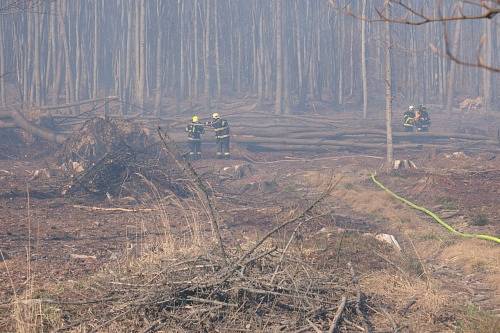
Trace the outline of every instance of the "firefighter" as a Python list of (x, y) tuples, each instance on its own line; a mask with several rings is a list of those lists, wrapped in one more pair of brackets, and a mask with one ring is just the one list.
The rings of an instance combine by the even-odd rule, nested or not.
[(414, 125), (417, 131), (422, 132), (427, 132), (429, 129), (431, 123), (429, 113), (428, 115), (427, 109), (424, 105), (420, 105), (416, 111), (415, 114), (415, 118)]
[(415, 115), (415, 113), (416, 109), (414, 105), (410, 105), (408, 108), (408, 110), (404, 113), (403, 118), (403, 124), (404, 130), (408, 132), (412, 132), (414, 127)]
[(205, 123), (215, 129), (215, 133), (217, 146), (217, 150), (216, 157), (220, 159), (224, 158), (229, 160), (230, 156), (230, 144), (229, 125), (227, 120), (221, 118), (219, 113), (213, 113), (211, 122)]
[(196, 160), (201, 159), (201, 135), (204, 134), (204, 126), (199, 120), (198, 116), (194, 115), (191, 122), (187, 125), (186, 130), (188, 134), (188, 142), (190, 151), (189, 154), (189, 160)]

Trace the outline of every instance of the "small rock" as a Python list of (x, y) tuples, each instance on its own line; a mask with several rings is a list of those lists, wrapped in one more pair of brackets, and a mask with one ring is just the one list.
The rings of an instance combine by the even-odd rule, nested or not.
[(382, 242), (384, 242), (392, 246), (395, 250), (400, 251), (401, 251), (401, 248), (398, 242), (393, 235), (387, 234), (378, 234), (374, 237), (378, 240)]

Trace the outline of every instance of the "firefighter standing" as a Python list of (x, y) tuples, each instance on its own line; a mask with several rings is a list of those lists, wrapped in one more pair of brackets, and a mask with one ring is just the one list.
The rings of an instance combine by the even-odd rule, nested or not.
[(430, 117), (425, 106), (421, 105), (420, 105), (417, 110), (415, 114), (415, 119), (414, 124), (417, 131), (427, 132), (429, 129), (431, 121), (430, 122)]
[(196, 160), (201, 159), (201, 135), (204, 134), (204, 125), (199, 122), (199, 118), (195, 114), (192, 118), (191, 123), (187, 125), (186, 130), (188, 134), (188, 142), (190, 151), (189, 154), (189, 160)]
[(212, 122), (207, 122), (207, 125), (211, 126), (215, 131), (216, 140), (217, 146), (217, 152), (216, 154), (217, 158), (222, 159), (222, 158), (229, 159), (230, 157), (230, 143), (229, 126), (228, 121), (220, 117), (219, 113), (212, 113)]
[(415, 115), (415, 106), (411, 105), (407, 108), (409, 109), (404, 113), (403, 118), (403, 124), (404, 130), (408, 132), (412, 132), (414, 127)]

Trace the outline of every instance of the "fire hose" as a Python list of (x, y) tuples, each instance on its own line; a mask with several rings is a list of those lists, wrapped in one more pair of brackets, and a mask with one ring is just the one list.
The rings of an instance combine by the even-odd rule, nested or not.
[(482, 234), (478, 234), (468, 233), (458, 231), (451, 226), (444, 222), (438, 215), (422, 206), (419, 206), (412, 202), (400, 196), (393, 192), (382, 184), (381, 182), (377, 180), (374, 174), (372, 174), (371, 178), (374, 183), (388, 194), (409, 206), (426, 214), (433, 218), (433, 219), (450, 232), (461, 237), (470, 238), (474, 238), (491, 241), (498, 243), (500, 243), (500, 238), (494, 236)]

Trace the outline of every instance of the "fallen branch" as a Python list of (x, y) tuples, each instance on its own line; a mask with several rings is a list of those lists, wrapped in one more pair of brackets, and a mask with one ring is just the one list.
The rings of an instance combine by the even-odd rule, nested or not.
[(335, 314), (334, 318), (330, 327), (328, 331), (328, 333), (334, 333), (337, 328), (338, 324), (339, 323), (343, 312), (345, 308), (347, 299), (346, 296), (343, 296), (340, 303), (338, 308)]
[(220, 301), (206, 299), (195, 297), (190, 296), (186, 299), (189, 301), (202, 303), (218, 305), (219, 306), (234, 307), (238, 307), (238, 304), (222, 302)]
[(348, 265), (351, 274), (353, 286), (355, 287), (356, 291), (356, 313), (362, 318), (363, 326), (364, 331), (370, 333), (371, 331), (371, 326), (365, 314), (362, 310), (363, 295), (360, 288), (358, 279), (356, 275), (353, 267), (351, 263), (349, 261)]
[(322, 331), (312, 322), (308, 319), (306, 319), (306, 320), (311, 328), (316, 332), (318, 333), (322, 333)]
[(334, 183), (330, 182), (329, 186), (327, 188), (319, 198), (312, 203), (300, 214), (296, 217), (281, 224), (270, 231), (263, 237), (252, 247), (241, 256), (231, 270), (227, 274), (223, 280), (225, 281), (236, 271), (243, 261), (247, 258), (269, 238), (275, 233), (289, 225), (298, 221), (303, 218), (316, 207), (316, 205), (323, 201), (325, 197), (329, 195), (342, 179), (342, 176)]
[(73, 205), (74, 208), (76, 208), (93, 211), (98, 211), (119, 212), (149, 212), (156, 211), (159, 209), (141, 208), (126, 208), (116, 207), (110, 208), (91, 206), (77, 205)]
[(177, 150), (175, 146), (175, 142), (169, 137), (167, 133), (162, 133), (161, 127), (158, 127), (157, 131), (160, 139), (164, 145), (165, 149), (169, 155), (180, 169), (192, 179), (195, 186), (204, 196), (208, 207), (208, 210), (212, 227), (216, 235), (221, 254), (227, 265), (228, 259), (224, 246), (218, 222), (210, 195), (205, 185), (193, 167), (189, 162), (185, 161), (182, 163), (177, 156), (175, 152)]

